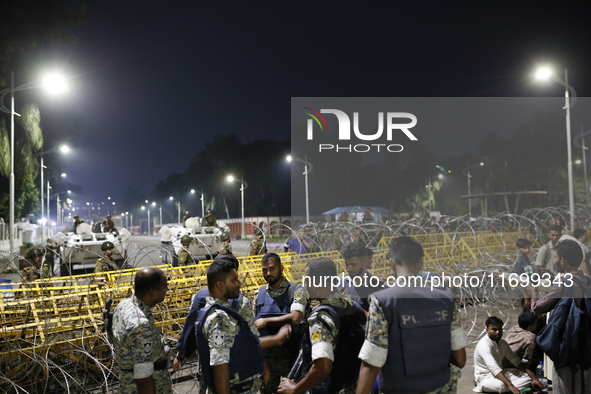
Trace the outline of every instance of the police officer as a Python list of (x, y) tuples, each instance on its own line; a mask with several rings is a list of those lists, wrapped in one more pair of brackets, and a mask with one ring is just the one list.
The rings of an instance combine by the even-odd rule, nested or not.
[(220, 241), (221, 239), (222, 243), (220, 246), (219, 253), (221, 255), (233, 255), (230, 237), (229, 233), (224, 233), (220, 236)]
[(363, 215), (363, 223), (370, 223), (374, 221), (374, 218), (370, 208), (367, 208)]
[(346, 245), (340, 253), (343, 257), (348, 275), (344, 277), (339, 286), (339, 290), (346, 290), (351, 299), (359, 304), (365, 311), (369, 311), (369, 303), (368, 298), (369, 294), (382, 289), (385, 287), (385, 283), (368, 271), (371, 266), (373, 252), (359, 242), (353, 242)]
[(424, 252), (420, 243), (411, 237), (393, 238), (389, 245), (388, 258), (396, 280), (396, 285), (370, 295), (370, 306), (365, 341), (359, 355), (363, 362), (360, 369), (357, 394), (368, 394), (371, 390), (380, 369), (379, 386), (380, 392), (432, 392), (440, 393), (457, 391), (457, 380), (460, 375), (460, 370), (465, 364), (467, 339), (461, 328), (459, 315), (451, 291), (445, 288), (432, 288), (419, 273), (422, 267)]
[(203, 219), (206, 227), (207, 226), (217, 227), (217, 220), (216, 218), (210, 210), (209, 210)]
[[(332, 278), (338, 274), (335, 264), (327, 258), (318, 258), (308, 262), (304, 277), (304, 284), (311, 298), (319, 300), (320, 304), (310, 315), (308, 319), (309, 328), (307, 334), (309, 339), (302, 341), (302, 349), (307, 353), (302, 359), (311, 359), (313, 364), (303, 379), (297, 383), (293, 380), (284, 377), (279, 386), (278, 392), (288, 394), (298, 394), (306, 392), (336, 394), (342, 391), (347, 394), (355, 392), (360, 361), (356, 356), (363, 343), (363, 325), (365, 321), (365, 314), (359, 305), (342, 295), (337, 288), (332, 286)], [(338, 340), (340, 331), (344, 334), (344, 340)]]
[(107, 232), (109, 233), (113, 232), (117, 234), (118, 234), (118, 232), (112, 219), (111, 218), (111, 214), (107, 215), (105, 220), (102, 222), (103, 228), (103, 232)]
[(115, 262), (112, 258), (113, 248), (114, 250), (114, 245), (111, 241), (106, 241), (101, 245), (101, 249), (105, 255), (97, 260), (96, 265), (94, 272), (97, 273), (103, 272), (114, 271), (118, 270), (119, 268)]
[(362, 228), (360, 227), (356, 227), (355, 232), (353, 236), (353, 241), (356, 242), (360, 242), (367, 247), (368, 243), (368, 239), (366, 234)]
[(32, 282), (38, 279), (51, 277), (49, 267), (46, 263), (43, 263), (43, 257), (45, 254), (45, 250), (41, 247), (32, 247), (25, 255), (26, 260), (21, 260), (19, 264), (20, 266), (20, 273), (25, 282)]
[[(227, 300), (239, 297), (241, 284), (233, 262), (234, 256), (226, 255), (219, 255), (210, 265), (207, 272), (209, 295), (206, 299), (206, 304), (199, 312), (195, 326), (197, 347), (206, 386), (214, 388), (216, 393), (258, 393), (263, 386), (263, 375), (265, 384), (269, 381), (269, 371), (262, 352), (262, 344), (258, 337), (259, 333), (254, 323), (254, 316), (247, 297), (242, 298), (245, 306), (237, 314), (230, 306)], [(290, 327), (285, 325), (280, 334), (285, 338), (290, 331)], [(277, 340), (278, 335), (272, 339)]]
[(250, 245), (250, 249), (249, 256), (258, 255), (263, 255), (267, 253), (266, 245), (263, 239), (263, 233), (260, 228), (256, 228), (254, 232), (254, 237), (251, 241)]
[(292, 328), (292, 338), (282, 346), (265, 349), (264, 353), (270, 369), (271, 379), (264, 391), (268, 393), (276, 392), (282, 376), (287, 376), (296, 359), (301, 339), (300, 330), (300, 324), (307, 310), (308, 302), (308, 295), (302, 285), (288, 281), (283, 275), (284, 268), (278, 255), (274, 253), (267, 253), (261, 260), (263, 277), (267, 281), (268, 285), (261, 286), (255, 293), (255, 324), (260, 333), (261, 337), (272, 335), (277, 333), (281, 327), (288, 323)]
[(75, 215), (73, 218), (74, 220), (73, 227), (73, 231), (76, 235), (77, 232), (76, 231), (79, 224), (84, 223), (84, 221), (79, 218), (79, 215)]
[(167, 278), (164, 272), (154, 267), (144, 267), (136, 273), (134, 285), (135, 294), (121, 301), (114, 311), (113, 322), (113, 337), (116, 360), (121, 369), (119, 377), (120, 386), (119, 393), (172, 393), (172, 384), (167, 367), (168, 359), (168, 350), (164, 343), (162, 334), (155, 324), (151, 309), (157, 304), (163, 301), (168, 290)]
[(186, 211), (184, 216), (183, 217), (182, 221), (183, 225), (184, 227), (186, 223), (186, 221), (187, 219), (191, 217), (191, 215), (190, 211)]
[(181, 244), (182, 246), (178, 253), (178, 262), (179, 266), (184, 266), (198, 264), (199, 260), (194, 258), (192, 254), (188, 250), (189, 247), (193, 239), (188, 235), (183, 235), (181, 238)]

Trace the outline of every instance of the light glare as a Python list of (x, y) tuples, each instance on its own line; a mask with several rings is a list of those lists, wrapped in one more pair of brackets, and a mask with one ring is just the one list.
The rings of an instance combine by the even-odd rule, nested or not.
[(548, 79), (551, 75), (552, 74), (551, 70), (547, 67), (545, 67), (538, 69), (538, 71), (536, 73), (536, 77), (539, 79), (544, 80)]

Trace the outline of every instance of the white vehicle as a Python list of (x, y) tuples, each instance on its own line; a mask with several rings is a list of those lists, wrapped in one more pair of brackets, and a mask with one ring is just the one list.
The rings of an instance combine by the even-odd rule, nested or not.
[(60, 247), (60, 252), (61, 260), (59, 266), (59, 272), (60, 276), (66, 276), (73, 275), (76, 271), (91, 272), (95, 269), (98, 258), (103, 256), (103, 252), (101, 249), (102, 244), (107, 241), (113, 242), (114, 247), (112, 257), (116, 264), (121, 268), (127, 256), (125, 241), (131, 234), (125, 229), (119, 230), (119, 235), (112, 233), (92, 233), (89, 224), (81, 223), (77, 229), (77, 234), (70, 232), (65, 234), (60, 232), (53, 239)]
[(198, 218), (190, 218), (185, 221), (185, 226), (172, 226), (174, 227), (163, 226), (160, 232), (162, 239), (162, 244), (163, 250), (161, 254), (163, 264), (172, 264), (174, 267), (178, 265), (177, 260), (178, 254), (182, 246), (180, 240), (182, 236), (188, 235), (193, 239), (188, 249), (191, 254), (197, 257), (208, 258), (212, 258), (219, 250), (221, 243), (220, 236), (225, 233), (229, 234), (230, 230), (224, 223), (218, 221), (218, 227), (209, 226), (201, 227)]

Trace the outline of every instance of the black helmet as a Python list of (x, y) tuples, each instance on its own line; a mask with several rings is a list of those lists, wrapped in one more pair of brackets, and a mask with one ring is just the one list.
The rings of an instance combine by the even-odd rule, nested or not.
[(192, 242), (192, 238), (188, 235), (185, 235), (181, 237), (181, 244), (183, 245), (187, 245), (191, 243)]
[(256, 228), (254, 232), (254, 234), (255, 236), (263, 234), (263, 232), (260, 228)]
[(32, 258), (38, 255), (44, 255), (45, 252), (43, 248), (38, 247), (34, 247), (27, 251), (26, 256), (24, 256), (28, 259)]
[(190, 211), (186, 211), (185, 214), (188, 215), (190, 214)]
[(109, 213), (106, 217), (107, 219), (111, 218), (111, 216)]
[(79, 219), (79, 215), (74, 215), (73, 219)]
[(115, 247), (113, 243), (109, 241), (105, 241), (101, 246), (101, 250), (104, 251), (108, 249), (114, 249)]

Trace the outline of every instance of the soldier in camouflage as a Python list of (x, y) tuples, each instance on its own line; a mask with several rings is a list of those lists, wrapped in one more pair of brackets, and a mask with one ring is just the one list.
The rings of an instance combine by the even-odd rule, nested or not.
[(191, 214), (190, 211), (186, 211), (186, 212), (182, 219), (183, 226), (187, 225), (186, 224), (186, 220), (190, 218), (191, 218)]
[(46, 252), (45, 257), (45, 261), (49, 268), (50, 272), (54, 272), (55, 257), (59, 249), (57, 245), (49, 238), (45, 246), (45, 250)]
[(194, 258), (192, 254), (188, 250), (191, 243), (193, 239), (188, 235), (183, 235), (181, 238), (181, 244), (182, 246), (178, 253), (178, 266), (184, 266), (198, 264), (199, 260)]
[(217, 227), (217, 220), (214, 214), (210, 211), (209, 210), (203, 219), (203, 221), (205, 226)]
[(169, 347), (165, 346), (162, 334), (155, 324), (151, 309), (157, 304), (163, 301), (168, 290), (167, 278), (164, 272), (154, 267), (144, 267), (136, 273), (134, 286), (135, 294), (121, 301), (114, 311), (113, 322), (113, 337), (116, 360), (121, 370), (119, 377), (119, 394), (144, 393), (173, 393), (171, 379), (167, 368)]
[(370, 223), (374, 221), (374, 217), (372, 213), (370, 208), (367, 208), (363, 215), (363, 223)]
[(111, 215), (107, 215), (105, 220), (103, 221), (102, 222), (103, 228), (103, 232), (108, 233), (113, 233), (118, 234), (118, 232), (112, 219), (111, 220)]
[(335, 233), (333, 224), (328, 224), (327, 232), (323, 235), (321, 244), (323, 251), (340, 250), (342, 246), (342, 242), (339, 236)]
[(104, 257), (99, 258), (96, 263), (95, 271), (93, 272), (98, 273), (118, 270), (119, 268), (115, 262), (112, 258), (113, 248), (114, 250), (114, 245), (111, 241), (106, 241), (101, 245), (101, 249), (104, 253)]
[(20, 273), (22, 277), (25, 282), (32, 282), (38, 279), (51, 277), (50, 270), (48, 265), (42, 261), (45, 254), (45, 250), (40, 247), (35, 247), (26, 252), (26, 260), (21, 260), (20, 264)]
[[(370, 392), (379, 371), (386, 361), (389, 347), (389, 326), (382, 307), (375, 295), (369, 295), (370, 304), (366, 332), (366, 339), (359, 356), (363, 361), (360, 373), (357, 393), (366, 394)], [(449, 394), (457, 392), (457, 384), (466, 361), (466, 353), (465, 348), (468, 344), (467, 338), (461, 327), (461, 322), (457, 304), (453, 310), (450, 328), (451, 343), (450, 356), (450, 365), (451, 375), (449, 381), (443, 386), (436, 389), (428, 394)], [(423, 250), (418, 241), (408, 237), (401, 237), (392, 241), (389, 246), (390, 250), (388, 256), (395, 276), (418, 276), (422, 266)], [(427, 273), (423, 275), (425, 287), (429, 287), (431, 274)], [(423, 357), (429, 357), (428, 353)]]
[(79, 217), (79, 215), (75, 215), (73, 218), (74, 220), (73, 227), (73, 231), (76, 235), (77, 232), (76, 231), (79, 224), (84, 223), (84, 220), (81, 220)]
[(353, 242), (359, 242), (363, 244), (365, 246), (369, 246), (368, 243), (369, 243), (367, 235), (361, 227), (356, 227), (355, 232), (353, 236)]
[(222, 243), (220, 246), (219, 253), (221, 255), (233, 255), (231, 243), (230, 245), (230, 235), (226, 233), (224, 233), (220, 236), (220, 241), (221, 239)]
[[(223, 310), (213, 307), (205, 315), (202, 326), (202, 332), (208, 344), (210, 361), (214, 378), (214, 387), (208, 387), (208, 392), (220, 392), (253, 393), (259, 393), (263, 387), (263, 380), (266, 385), (270, 376), (267, 362), (264, 363), (264, 369), (245, 379), (239, 380), (237, 374), (233, 376), (229, 374), (229, 367), (232, 348), (238, 343), (234, 340), (240, 332), (240, 322)], [(237, 264), (236, 257), (229, 255), (220, 255), (212, 263), (207, 272), (209, 295), (206, 300), (206, 307), (210, 305), (220, 305), (230, 308), (228, 299), (237, 298), (240, 294), (241, 283), (235, 268)], [(250, 331), (256, 336), (260, 335), (255, 325), (252, 305), (247, 297), (243, 295), (239, 312), (240, 317), (246, 322)], [(291, 327), (286, 324), (280, 329), (277, 335), (261, 338), (259, 347), (263, 348), (278, 345), (285, 341), (291, 333)], [(237, 363), (255, 363), (256, 354), (244, 354)], [(215, 376), (228, 376), (230, 381), (222, 381)], [(223, 389), (218, 385), (224, 385)], [(262, 361), (262, 351), (260, 355)]]
[(251, 242), (250, 245), (250, 250), (249, 254), (250, 256), (257, 255), (263, 255), (267, 253), (267, 249), (263, 238), (263, 233), (261, 229), (260, 228), (256, 228), (254, 233), (254, 237)]

